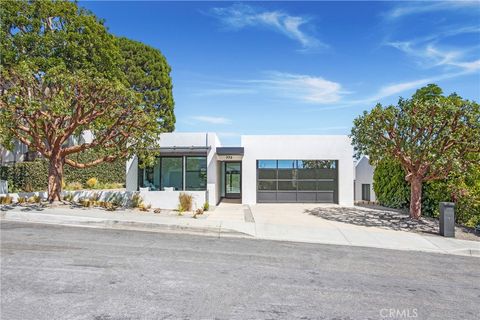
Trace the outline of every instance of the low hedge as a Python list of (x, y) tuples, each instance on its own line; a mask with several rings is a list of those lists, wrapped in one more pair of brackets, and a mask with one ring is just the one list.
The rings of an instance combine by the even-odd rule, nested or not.
[[(13, 166), (4, 166), (0, 167), (0, 179), (8, 181), (10, 191), (22, 191), (26, 192), (37, 191), (42, 191), (47, 189), (48, 181), (48, 161), (44, 159), (40, 159), (32, 162), (20, 162)], [(89, 168), (83, 169), (74, 168), (68, 165), (64, 165), (64, 183), (66, 184), (74, 182), (78, 182), (85, 186), (87, 180), (91, 178), (95, 178), (101, 183), (125, 183), (125, 160), (118, 160), (111, 163), (103, 163)], [(89, 161), (95, 159), (95, 154), (85, 152), (72, 158), (73, 160), (83, 162)]]

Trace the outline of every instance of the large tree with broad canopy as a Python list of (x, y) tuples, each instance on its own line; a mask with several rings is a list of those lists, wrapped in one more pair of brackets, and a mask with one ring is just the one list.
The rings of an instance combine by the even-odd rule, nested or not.
[[(65, 164), (78, 168), (84, 168), (138, 154), (144, 157), (144, 162), (148, 163), (152, 156), (148, 151), (156, 146), (160, 132), (173, 131), (175, 119), (173, 111), (172, 85), (170, 75), (170, 68), (164, 57), (158, 50), (124, 38), (119, 39), (109, 33), (101, 21), (89, 12), (68, 1), (3, 1), (0, 16), (1, 21), (0, 38), (1, 75), (0, 84), (0, 142), (7, 147), (11, 147), (14, 140), (20, 141), (49, 160), (48, 195), (50, 201), (60, 200), (62, 186), (63, 168)], [(98, 157), (92, 161), (85, 163), (78, 162), (74, 155), (88, 150), (94, 150)], [(70, 141), (86, 132), (90, 132), (94, 140), (72, 145)]]
[(405, 178), (411, 187), (410, 206), (410, 218), (419, 219), (421, 215), (422, 184), (426, 181), (445, 179), (453, 170), (462, 170), (477, 160), (480, 149), (480, 113), (479, 104), (473, 101), (466, 100), (455, 94), (444, 96), (441, 88), (434, 84), (430, 84), (420, 89), (409, 99), (400, 98), (397, 105), (383, 106), (379, 103), (369, 112), (365, 111), (362, 115), (355, 119), (351, 135), (357, 158), (364, 154), (369, 154), (371, 163), (375, 164), (385, 157), (391, 157), (399, 161), (406, 173)]

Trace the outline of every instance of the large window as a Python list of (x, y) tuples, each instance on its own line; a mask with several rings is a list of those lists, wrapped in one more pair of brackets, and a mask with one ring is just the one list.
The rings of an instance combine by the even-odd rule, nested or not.
[(337, 161), (333, 160), (257, 160), (257, 202), (337, 202)]
[(153, 167), (141, 168), (138, 169), (139, 176), (138, 182), (139, 188), (148, 188), (152, 191), (163, 190), (172, 188), (177, 191), (186, 190), (206, 190), (207, 184), (207, 161), (205, 156), (163, 156), (157, 158)]
[(173, 188), (173, 190), (183, 190), (183, 157), (161, 157), (161, 162), (160, 160), (161, 166), (160, 172), (161, 178), (161, 190), (165, 190), (165, 188)]
[(139, 182), (138, 180), (139, 187), (144, 188), (148, 188), (153, 191), (161, 189), (160, 188), (160, 174), (159, 176), (160, 168), (160, 160), (158, 157), (155, 161), (154, 166), (150, 167), (143, 168), (139, 168), (138, 172), (139, 176)]
[(186, 159), (186, 190), (206, 190), (207, 186), (207, 164), (206, 157), (187, 156)]

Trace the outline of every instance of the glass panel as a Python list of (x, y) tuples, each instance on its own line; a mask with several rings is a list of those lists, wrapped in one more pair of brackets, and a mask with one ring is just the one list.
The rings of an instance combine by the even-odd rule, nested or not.
[(207, 186), (207, 161), (206, 157), (186, 157), (186, 190), (206, 190)]
[(241, 164), (237, 162), (227, 162), (225, 163), (226, 179), (226, 193), (229, 194), (240, 194), (241, 190), (241, 186), (240, 184), (241, 180), (241, 176), (240, 172), (241, 168)]
[(277, 189), (276, 186), (276, 181), (258, 181), (258, 190), (264, 190), (273, 191)]
[(189, 171), (199, 171), (207, 168), (207, 159), (206, 157), (198, 156), (187, 156), (186, 159), (186, 170)]
[(296, 190), (296, 181), (292, 180), (290, 181), (278, 181), (278, 190)]
[(294, 169), (278, 169), (278, 179), (295, 179), (296, 177), (296, 170)]
[(334, 190), (335, 188), (335, 182), (333, 181), (318, 181), (317, 183), (317, 187), (319, 191), (323, 191)]
[(158, 179), (160, 166), (158, 157), (155, 161), (155, 162), (153, 167), (141, 168), (137, 169), (139, 170), (139, 188), (149, 188), (149, 190), (154, 191), (159, 190), (160, 186), (160, 183)]
[(316, 174), (316, 169), (297, 169), (297, 178), (301, 180), (314, 179), (316, 179), (317, 175)]
[(275, 169), (259, 169), (258, 171), (259, 179), (276, 179), (277, 177), (277, 170)]
[(295, 160), (278, 160), (278, 168), (281, 169), (294, 169), (295, 167)]
[(227, 171), (226, 178), (226, 193), (232, 193), (237, 194), (235, 193), (240, 193), (240, 174), (238, 173), (228, 173)]
[(318, 169), (314, 169), (316, 170), (316, 175), (317, 179), (332, 179), (336, 178), (336, 170), (334, 169), (329, 169), (322, 168)]
[(303, 191), (315, 191), (316, 189), (316, 181), (298, 181), (298, 190)]
[(258, 160), (257, 165), (259, 169), (276, 169), (277, 167), (277, 161), (275, 160)]
[(183, 157), (161, 157), (161, 190), (172, 187), (176, 190), (183, 190)]
[(336, 161), (334, 160), (298, 160), (297, 163), (298, 168), (313, 169), (323, 168), (326, 169), (335, 169), (336, 167)]
[(226, 171), (227, 173), (230, 172), (240, 173), (240, 163), (236, 163), (230, 162), (232, 163), (226, 162)]

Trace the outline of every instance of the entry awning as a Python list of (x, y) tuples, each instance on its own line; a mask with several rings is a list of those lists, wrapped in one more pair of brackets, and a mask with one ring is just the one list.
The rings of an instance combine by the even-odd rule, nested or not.
[(217, 155), (244, 155), (244, 148), (242, 147), (217, 147), (216, 150)]
[(210, 147), (192, 146), (175, 146), (171, 147), (161, 147), (159, 148), (160, 154), (160, 156), (177, 156), (188, 155), (207, 156)]
[(240, 160), (243, 158), (244, 152), (244, 148), (242, 147), (217, 147), (216, 149), (217, 159), (221, 161), (225, 161)]

